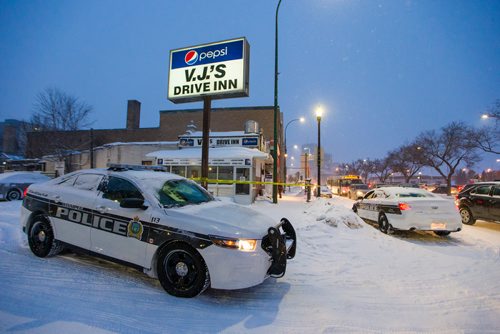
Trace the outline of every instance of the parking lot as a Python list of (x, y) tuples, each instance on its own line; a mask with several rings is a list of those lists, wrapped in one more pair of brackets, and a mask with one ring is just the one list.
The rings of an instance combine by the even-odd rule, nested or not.
[(249, 289), (229, 291), (211, 289), (197, 298), (188, 300), (168, 296), (156, 281), (137, 271), (88, 256), (68, 253), (52, 258), (39, 259), (32, 255), (19, 228), (19, 209), (21, 202), (0, 202), (0, 276), (3, 286), (0, 302), (0, 332), (14, 331), (34, 333), (57, 332), (99, 333), (116, 332), (232, 332), (277, 333), (358, 332), (380, 333), (391, 332), (469, 332), (473, 333), (496, 332), (500, 326), (500, 225), (481, 221), (447, 237), (441, 237), (425, 232), (408, 232), (386, 235), (361, 220), (350, 210), (353, 202), (345, 198), (321, 199), (306, 203), (303, 196), (287, 193), (277, 206), (264, 199), (251, 206), (275, 219), (288, 217), (295, 226), (298, 237), (297, 257), (288, 263), (286, 275), (279, 279), (269, 279), (261, 285)]

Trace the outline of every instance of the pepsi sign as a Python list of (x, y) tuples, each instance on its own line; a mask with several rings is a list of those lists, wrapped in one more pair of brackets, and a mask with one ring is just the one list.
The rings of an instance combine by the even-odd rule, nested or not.
[(190, 47), (170, 51), (170, 59), (168, 89), (168, 99), (175, 103), (199, 101), (208, 95), (213, 99), (248, 96), (249, 90), (249, 82), (248, 78), (249, 70), (249, 45), (245, 38), (236, 39)]

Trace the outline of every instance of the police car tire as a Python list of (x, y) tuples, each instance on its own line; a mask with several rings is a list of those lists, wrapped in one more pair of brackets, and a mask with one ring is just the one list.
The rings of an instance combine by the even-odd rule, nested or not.
[(388, 220), (384, 213), (380, 214), (378, 222), (380, 231), (386, 234), (390, 231), (391, 228)]
[(62, 244), (54, 238), (54, 232), (52, 226), (49, 221), (46, 217), (42, 215), (38, 215), (33, 218), (31, 226), (28, 233), (28, 240), (29, 246), (34, 255), (41, 257), (49, 257), (54, 256), (61, 252), (63, 248)]
[(209, 287), (210, 283), (210, 278), (207, 265), (199, 253), (193, 248), (187, 244), (180, 242), (175, 242), (162, 248), (159, 253), (158, 257), (157, 268), (158, 278), (165, 291), (171, 295), (178, 297), (191, 298), (199, 295)]
[(18, 190), (14, 189), (12, 190), (11, 190), (7, 193), (6, 198), (9, 201), (17, 200), (21, 199), (21, 194)]

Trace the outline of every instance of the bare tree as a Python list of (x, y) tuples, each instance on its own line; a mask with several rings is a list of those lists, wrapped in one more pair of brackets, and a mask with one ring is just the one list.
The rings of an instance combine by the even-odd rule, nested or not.
[(410, 182), (411, 178), (421, 170), (423, 166), (422, 161), (422, 153), (418, 146), (413, 144), (402, 146), (394, 151), (390, 152), (388, 156), (390, 166), (393, 172), (398, 172), (404, 176), (406, 184)]
[(424, 132), (418, 136), (415, 143), (421, 152), (422, 162), (425, 165), (434, 168), (442, 177), (446, 179), (448, 190), (448, 195), (450, 195), (452, 177), (459, 166), (464, 164), (468, 166), (472, 166), (480, 160), (474, 143), (469, 139), (473, 136), (474, 130), (462, 122), (454, 122), (442, 128), (437, 132), (433, 130)]
[(44, 131), (48, 130), (73, 131), (88, 127), (93, 123), (88, 119), (93, 108), (86, 103), (81, 101), (76, 97), (70, 95), (56, 88), (48, 88), (37, 95), (34, 107), (34, 112), (31, 119), (31, 123), (34, 129)]
[(489, 124), (471, 133), (471, 140), (475, 145), (479, 149), (487, 153), (500, 154), (500, 99), (497, 99), (495, 103), (488, 110), (484, 115), (488, 123)]
[(386, 157), (382, 159), (377, 159), (373, 160), (372, 171), (379, 179), (381, 183), (385, 183), (390, 175), (391, 175), (392, 171), (390, 164), (390, 159), (388, 155), (387, 157)]
[(81, 130), (90, 126), (93, 122), (88, 119), (93, 109), (90, 105), (56, 88), (47, 88), (36, 96), (36, 100), (34, 106), (34, 111), (30, 121), (25, 125), (26, 141), (28, 148), (31, 142), (38, 142), (42, 141), (46, 144), (39, 156), (46, 155), (51, 155), (54, 161), (64, 161), (66, 166), (65, 170), (70, 171), (73, 169), (71, 165), (71, 157), (76, 151), (89, 148), (90, 134), (87, 140), (83, 141), (76, 136), (67, 136), (64, 132)]

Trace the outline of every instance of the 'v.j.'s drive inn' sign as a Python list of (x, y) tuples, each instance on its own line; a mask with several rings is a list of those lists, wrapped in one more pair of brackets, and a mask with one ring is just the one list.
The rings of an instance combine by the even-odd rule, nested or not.
[(216, 99), (236, 97), (245, 97), (249, 95), (249, 45), (245, 37), (229, 40), (174, 50), (170, 50), (170, 59), (168, 93), (168, 99), (175, 103), (201, 101), (206, 96)]

